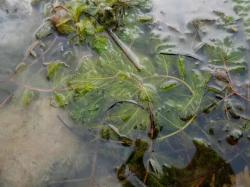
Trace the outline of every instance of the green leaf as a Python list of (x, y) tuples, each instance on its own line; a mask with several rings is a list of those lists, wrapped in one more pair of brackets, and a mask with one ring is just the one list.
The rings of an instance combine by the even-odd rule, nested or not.
[(67, 35), (76, 31), (75, 30), (74, 26), (72, 26), (72, 25), (69, 21), (69, 19), (63, 19), (59, 21), (59, 22), (56, 26), (57, 31), (61, 34), (65, 34)]
[(100, 35), (96, 35), (91, 44), (92, 48), (93, 48), (99, 53), (106, 51), (108, 48), (109, 43), (108, 39), (104, 36)]
[(25, 89), (23, 93), (21, 98), (21, 102), (23, 106), (28, 107), (32, 102), (35, 98), (36, 94), (36, 93), (30, 90), (26, 89)]
[(70, 14), (72, 17), (74, 21), (75, 22), (79, 22), (81, 15), (87, 10), (88, 6), (85, 4), (78, 2), (69, 2), (67, 5), (68, 9), (70, 10)]
[(54, 97), (56, 104), (60, 107), (64, 107), (68, 104), (68, 100), (66, 96), (60, 93), (54, 93)]
[(151, 102), (153, 99), (155, 93), (157, 92), (155, 87), (153, 86), (155, 85), (148, 84), (144, 84), (141, 89), (139, 95), (140, 100), (144, 102)]
[(169, 80), (167, 81), (166, 81), (161, 85), (161, 89), (164, 91), (169, 91), (173, 89), (179, 85), (179, 82), (175, 80)]
[(162, 168), (158, 161), (153, 159), (149, 159), (149, 161), (148, 161), (152, 170), (156, 175), (157, 173), (158, 178), (159, 177), (163, 174), (163, 172)]
[(48, 80), (52, 80), (57, 74), (60, 70), (61, 68), (67, 66), (64, 62), (58, 61), (54, 61), (46, 63), (45, 63), (47, 66), (47, 76)]
[(179, 57), (178, 64), (178, 68), (179, 74), (182, 79), (184, 79), (186, 72), (185, 61), (183, 57)]
[(95, 30), (96, 30), (92, 20), (91, 20), (87, 18), (85, 19), (79, 21), (81, 22), (76, 23), (76, 27), (77, 25), (79, 35), (83, 37), (89, 35), (93, 35), (95, 34)]
[(75, 94), (76, 97), (83, 96), (89, 92), (93, 91), (95, 88), (95, 86), (91, 83), (86, 82), (86, 83), (74, 81), (73, 82), (69, 82), (68, 84), (71, 89), (74, 90)]
[(141, 23), (152, 23), (153, 21), (153, 17), (152, 16), (144, 15), (142, 16), (141, 16), (138, 18)]

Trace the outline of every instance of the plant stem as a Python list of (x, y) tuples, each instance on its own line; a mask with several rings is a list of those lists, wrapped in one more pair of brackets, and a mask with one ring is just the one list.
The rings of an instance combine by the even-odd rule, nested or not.
[(139, 59), (126, 44), (121, 41), (116, 34), (109, 29), (107, 29), (107, 32), (108, 34), (112, 39), (115, 43), (122, 51), (130, 61), (132, 64), (137, 70), (137, 71), (141, 71), (142, 69), (142, 64), (141, 66), (140, 61)]

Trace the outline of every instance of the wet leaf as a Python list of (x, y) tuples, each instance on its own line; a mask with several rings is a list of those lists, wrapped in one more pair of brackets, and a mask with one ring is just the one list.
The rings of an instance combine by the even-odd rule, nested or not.
[(139, 97), (141, 101), (145, 102), (149, 101), (147, 102), (151, 102), (153, 99), (154, 95), (156, 92), (156, 87), (155, 89), (154, 85), (148, 84), (144, 84), (141, 90), (140, 89)]
[(153, 21), (153, 17), (151, 16), (143, 15), (145, 16), (141, 16), (138, 18), (141, 23), (152, 23)]
[(68, 104), (68, 100), (65, 95), (64, 95), (60, 93), (55, 93), (54, 96), (55, 101), (58, 106), (60, 107), (64, 107)]
[(55, 62), (49, 62), (44, 64), (47, 65), (47, 76), (48, 80), (50, 80), (54, 78), (60, 70), (62, 67), (66, 67), (67, 66), (64, 62), (58, 61), (53, 61)]
[(79, 2), (72, 2), (74, 1), (70, 2), (66, 5), (70, 11), (69, 13), (72, 17), (72, 18), (76, 23), (79, 22), (80, 18), (87, 10), (88, 6), (85, 4), (83, 4)]
[(56, 27), (58, 32), (61, 34), (69, 34), (74, 32), (75, 30), (75, 28), (70, 24), (66, 22), (67, 23), (63, 22), (60, 22)]
[(28, 107), (32, 102), (35, 98), (36, 97), (36, 93), (27, 89), (26, 88), (22, 94), (21, 101), (23, 106)]
[(152, 159), (148, 159), (150, 160), (148, 161), (152, 170), (156, 175), (157, 173), (157, 176), (161, 176), (163, 173), (161, 165), (159, 164), (157, 160)]
[(173, 89), (179, 85), (178, 81), (174, 80), (170, 80), (165, 82), (161, 85), (161, 89), (165, 91), (169, 91)]
[(78, 29), (78, 31), (80, 36), (93, 35), (95, 34), (95, 26), (94, 26), (92, 21), (89, 19), (83, 19), (85, 20), (80, 20), (80, 22), (76, 23), (76, 25)]
[(100, 53), (108, 49), (109, 42), (107, 38), (104, 36), (96, 35), (91, 44), (92, 48), (94, 49), (99, 53)]
[(182, 79), (184, 79), (186, 72), (185, 62), (184, 58), (180, 57), (178, 61), (178, 70), (180, 75)]

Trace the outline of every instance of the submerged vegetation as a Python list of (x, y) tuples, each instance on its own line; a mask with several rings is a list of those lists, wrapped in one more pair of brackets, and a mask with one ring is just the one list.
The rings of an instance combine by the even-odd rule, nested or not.
[[(67, 38), (65, 43), (69, 46), (83, 46), (91, 52), (74, 65), (74, 51), (64, 51), (62, 58), (50, 60), (42, 65), (46, 72), (42, 74), (53, 88), (49, 89), (35, 88), (27, 85), (17, 84), (24, 88), (21, 97), (22, 105), (26, 107), (32, 104), (33, 100), (39, 97), (39, 92), (50, 93), (51, 101), (51, 106), (61, 108), (66, 111), (74, 122), (90, 132), (92, 136), (101, 138), (103, 142), (111, 142), (131, 148), (132, 152), (116, 170), (117, 177), (124, 186), (220, 186), (233, 184), (230, 177), (234, 172), (227, 160), (220, 157), (218, 152), (227, 153), (227, 148), (221, 152), (220, 145), (216, 144), (218, 151), (203, 141), (191, 138), (196, 150), (194, 155), (187, 166), (181, 169), (167, 165), (169, 159), (165, 149), (157, 152), (157, 146), (167, 147), (168, 139), (184, 135), (186, 130), (195, 125), (201, 128), (206, 137), (219, 138), (218, 142), (225, 141), (232, 146), (237, 145), (242, 138), (249, 133), (250, 128), (249, 61), (249, 40), (245, 45), (239, 46), (234, 45), (234, 37), (238, 32), (237, 24), (240, 19), (235, 19), (220, 12), (214, 12), (218, 19), (217, 26), (227, 30), (231, 35), (219, 40), (208, 42), (199, 47), (197, 54), (190, 54), (185, 52), (172, 50), (175, 47), (152, 32), (157, 25), (150, 13), (152, 5), (150, 0), (70, 0), (65, 2), (45, 3), (44, 22), (38, 29), (35, 34), (37, 40), (44, 42), (48, 52), (55, 43), (50, 38), (57, 37)], [(244, 34), (249, 35), (248, 12), (241, 6), (250, 6), (247, 1), (235, 1), (235, 11), (241, 17), (244, 27)], [(26, 56), (23, 62), (16, 67), (16, 74), (27, 73), (36, 62), (31, 64), (25, 64)], [(203, 20), (195, 20), (195, 34), (204, 33), (201, 27), (207, 23)], [(39, 60), (35, 47), (27, 50), (27, 54)], [(226, 137), (218, 137), (216, 133), (224, 130)], [(33, 1), (34, 6), (39, 2)], [(45, 47), (39, 42), (38, 46)], [(76, 128), (65, 125), (70, 129)], [(195, 138), (195, 131), (191, 133)], [(250, 156), (244, 153), (249, 160)], [(111, 159), (116, 156), (110, 155)], [(14, 82), (12, 76), (10, 80)]]

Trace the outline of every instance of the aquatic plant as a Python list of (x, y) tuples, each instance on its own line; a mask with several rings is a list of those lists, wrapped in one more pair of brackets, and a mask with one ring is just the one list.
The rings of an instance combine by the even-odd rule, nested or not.
[[(88, 44), (99, 53), (98, 57), (85, 60), (77, 70), (74, 75), (67, 79), (67, 93), (54, 93), (54, 99), (58, 106), (67, 107), (73, 119), (88, 126), (99, 128), (99, 124), (109, 124), (102, 130), (104, 138), (112, 136), (109, 131), (114, 132), (111, 127), (116, 127), (119, 133), (130, 135), (134, 132), (147, 130), (149, 137), (155, 138), (160, 131), (160, 140), (173, 136), (187, 128), (202, 112), (208, 113), (215, 109), (221, 101), (225, 102), (225, 114), (245, 118), (237, 111), (239, 108), (230, 97), (236, 95), (247, 100), (246, 96), (239, 94), (231, 79), (231, 75), (240, 71), (245, 71), (247, 66), (243, 58), (245, 52), (240, 49), (233, 49), (228, 38), (222, 43), (205, 45), (204, 49), (209, 56), (210, 66), (201, 72), (199, 66), (189, 63), (189, 59), (196, 61), (204, 62), (198, 55), (170, 52), (162, 45), (160, 40), (155, 41), (156, 45), (153, 57), (141, 58), (133, 53), (129, 49), (112, 30), (117, 31), (121, 37), (127, 41), (134, 38), (130, 35), (126, 35), (123, 29), (133, 30), (131, 20), (138, 16), (140, 17), (139, 21), (148, 23), (152, 21), (144, 13), (149, 10), (149, 1), (89, 1), (69, 1), (65, 3), (53, 4), (48, 20), (53, 24), (58, 33), (67, 35), (74, 44)], [(51, 80), (64, 63), (52, 63), (47, 66), (47, 78)], [(236, 21), (219, 12), (215, 12), (225, 23), (224, 27), (233, 26)], [(211, 84), (210, 77), (222, 82), (218, 85)], [(215, 101), (220, 93), (223, 100)], [(65, 78), (58, 84), (65, 84)], [(127, 63), (129, 59), (132, 63), (132, 67)], [(196, 20), (198, 25), (200, 20)]]
[(205, 107), (201, 105), (206, 89), (207, 84), (210, 76), (207, 74), (202, 74), (196, 71), (187, 69), (185, 65), (185, 60), (181, 58), (177, 61), (176, 65), (179, 70), (176, 76), (170, 74), (168, 69), (163, 69), (168, 62), (166, 58), (162, 56), (158, 59), (156, 68), (150, 61), (145, 60), (143, 64), (144, 69), (139, 73), (136, 69), (128, 64), (126, 58), (120, 53), (113, 49), (109, 49), (112, 51), (104, 53), (96, 60), (90, 59), (83, 62), (75, 74), (70, 77), (67, 82), (68, 88), (72, 93), (68, 99), (73, 102), (69, 107), (72, 118), (79, 122), (90, 127), (97, 127), (101, 120), (104, 124), (116, 126), (120, 133), (130, 136), (135, 131), (147, 131), (151, 138), (156, 137), (157, 132), (162, 131), (169, 135), (160, 136), (161, 141), (170, 136), (187, 127)]
[[(117, 29), (124, 25), (124, 21), (125, 17), (131, 13), (136, 14), (135, 16), (143, 15), (143, 11), (148, 7), (149, 2), (148, 0), (128, 1), (119, 0), (111, 1), (105, 1), (85, 0), (83, 1), (74, 0), (64, 3), (55, 3), (52, 7), (51, 12), (48, 16), (47, 20), (51, 22), (54, 27), (60, 34), (69, 35), (72, 42), (77, 43), (86, 43), (99, 52), (107, 48), (108, 44), (108, 39), (107, 35), (109, 34), (108, 30)], [(43, 27), (40, 28), (36, 34), (37, 38), (41, 38), (41, 36), (45, 36), (51, 33), (49, 30), (48, 22), (46, 22)]]
[[(48, 93), (52, 93), (51, 102), (52, 107), (60, 107), (68, 111), (71, 118), (78, 124), (90, 130), (92, 136), (101, 136), (101, 141), (108, 140), (131, 148), (132, 152), (121, 166), (117, 168), (117, 178), (125, 185), (134, 185), (126, 175), (127, 170), (133, 174), (135, 184), (154, 186), (196, 186), (209, 185), (220, 186), (230, 183), (229, 175), (233, 173), (229, 165), (222, 159), (206, 144), (195, 140), (193, 143), (197, 151), (189, 165), (183, 169), (165, 166), (166, 154), (153, 151), (153, 143), (158, 145), (170, 138), (185, 131), (191, 125), (202, 119), (204, 123), (208, 124), (212, 123), (209, 116), (216, 113), (216, 120), (220, 119), (223, 125), (234, 120), (240, 123), (240, 130), (231, 130), (224, 138), (232, 145), (237, 144), (243, 135), (242, 130), (248, 131), (249, 122), (248, 111), (249, 100), (248, 89), (246, 85), (238, 84), (239, 80), (246, 80), (248, 75), (247, 68), (246, 49), (233, 46), (231, 38), (205, 44), (199, 49), (207, 56), (207, 60), (199, 55), (169, 50), (173, 46), (152, 35), (145, 41), (144, 37), (139, 26), (132, 21), (136, 20), (142, 23), (152, 23), (151, 17), (144, 14), (148, 9), (147, 1), (133, 1), (113, 0), (87, 1), (69, 1), (59, 4), (54, 4), (51, 8), (51, 12), (46, 19), (46, 26), (42, 35), (39, 31), (36, 36), (40, 39), (52, 32), (49, 28), (52, 24), (57, 33), (66, 36), (72, 45), (81, 45), (88, 44), (93, 50), (95, 56), (81, 59), (78, 65), (72, 67), (61, 61), (51, 61), (43, 64), (45, 69), (45, 77), (55, 88), (44, 91)], [(236, 33), (236, 20), (229, 16), (217, 12), (223, 27), (231, 33)], [(149, 47), (150, 54), (142, 55), (139, 51), (134, 52), (124, 43), (134, 41), (136, 37), (140, 44)], [(33, 93), (41, 91), (41, 89), (37, 89), (24, 85), (25, 89), (23, 100), (25, 105), (29, 105), (34, 97)], [(216, 135), (215, 128), (211, 128), (207, 131), (201, 130), (207, 137)], [(191, 24), (199, 30), (199, 24), (204, 24), (206, 20), (194, 20)], [(66, 127), (74, 132), (63, 120), (59, 118)], [(38, 56), (31, 50), (34, 57)], [(103, 151), (110, 157), (114, 157)], [(134, 19), (139, 16), (138, 20)], [(157, 158), (165, 158), (161, 160)]]

